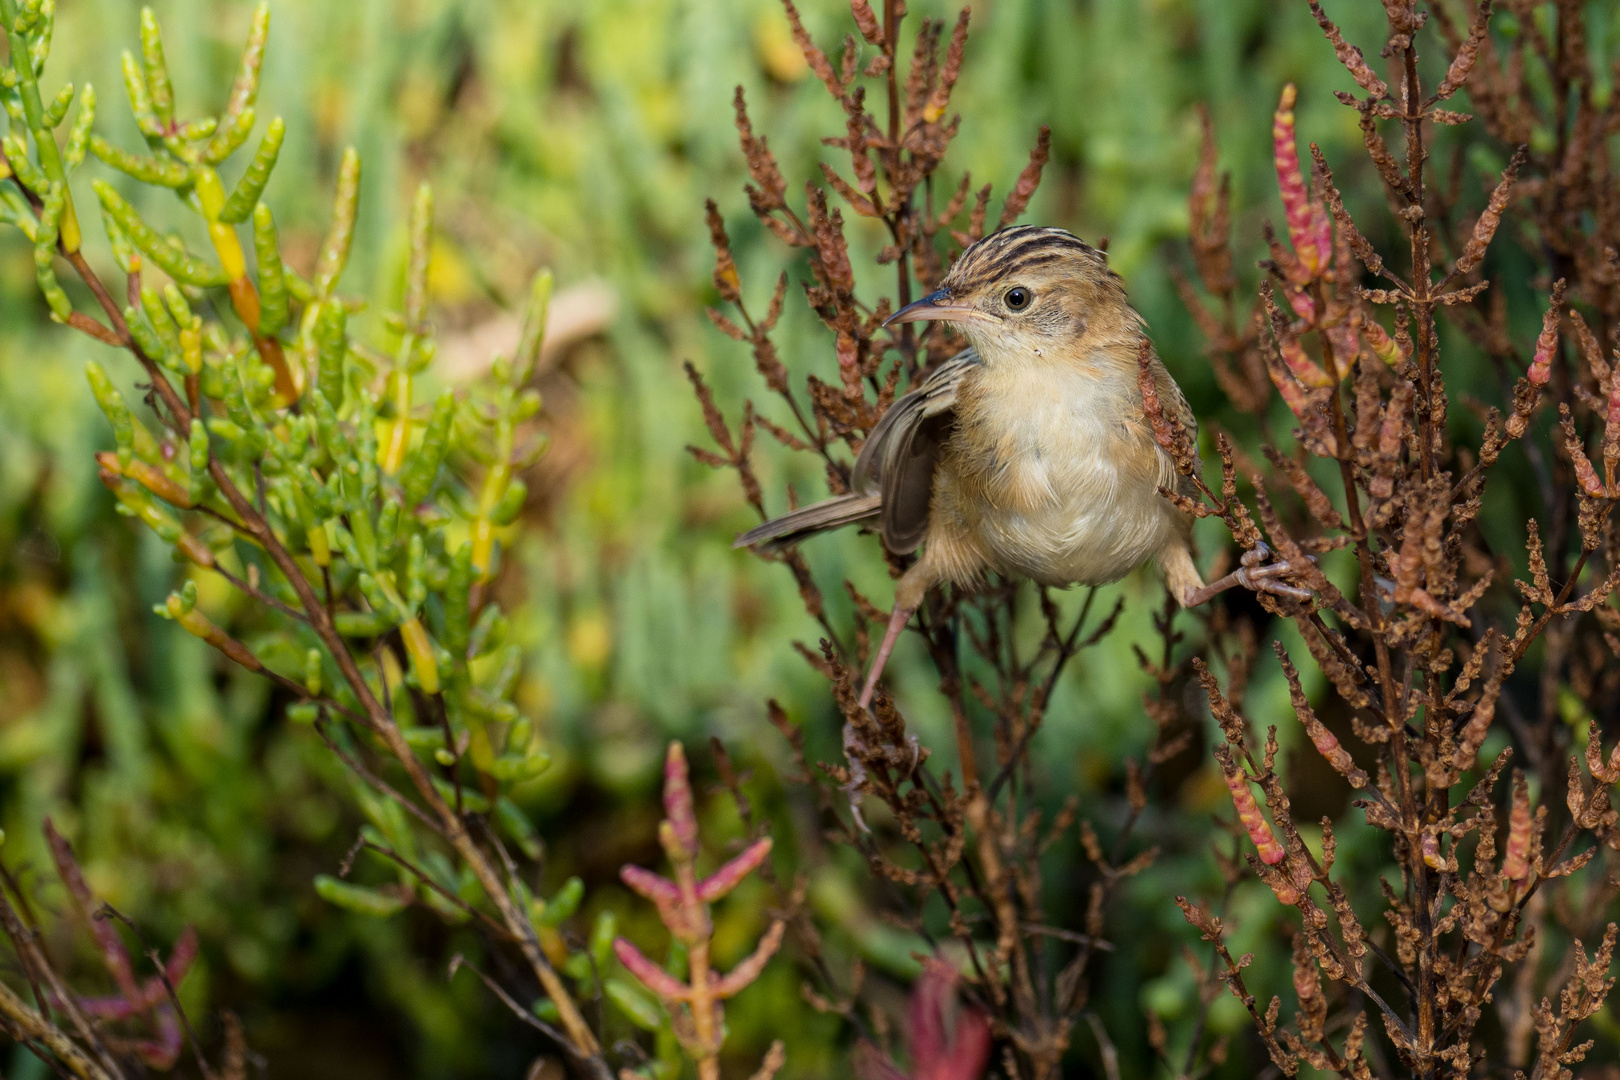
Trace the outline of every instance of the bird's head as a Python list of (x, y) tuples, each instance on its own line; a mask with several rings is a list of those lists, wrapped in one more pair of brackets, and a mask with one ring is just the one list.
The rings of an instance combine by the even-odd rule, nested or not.
[(936, 291), (902, 308), (887, 320), (889, 324), (914, 321), (948, 321), (957, 323), (987, 363), (1077, 360), (1114, 344), (1123, 343), (1134, 349), (1142, 321), (1130, 306), (1121, 279), (1108, 268), (1104, 254), (1063, 229), (1023, 226), (994, 232), (966, 249)]

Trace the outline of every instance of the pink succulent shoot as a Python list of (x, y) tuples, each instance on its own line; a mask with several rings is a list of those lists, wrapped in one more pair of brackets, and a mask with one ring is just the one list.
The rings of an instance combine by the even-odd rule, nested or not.
[(1277, 840), (1259, 807), (1249, 786), (1248, 777), (1240, 766), (1223, 761), (1222, 766), (1224, 779), (1229, 789), (1240, 822), (1244, 826), (1256, 848), (1262, 863), (1273, 867), (1285, 859), (1285, 851)]
[(1314, 405), (1307, 391), (1296, 378), (1279, 365), (1268, 365), (1268, 373), (1291, 412), (1303, 422), (1314, 409)]
[(1316, 317), (1316, 305), (1309, 293), (1303, 289), (1286, 290), (1286, 300), (1293, 311), (1308, 324), (1314, 324)]
[(1310, 198), (1309, 185), (1303, 173), (1296, 143), (1294, 106), (1297, 98), (1297, 89), (1290, 83), (1284, 87), (1274, 118), (1273, 131), (1274, 160), (1290, 239), (1300, 262), (1311, 278), (1316, 278), (1328, 267), (1332, 256), (1332, 237), (1330, 221), (1324, 207)]
[(672, 862), (680, 862), (680, 856), (672, 848), (672, 841), (684, 850), (686, 859), (694, 858), (698, 851), (698, 831), (687, 762), (682, 744), (675, 740), (670, 745), (665, 761), (663, 798), (666, 820), (660, 828), (660, 837)]
[(1523, 883), (1530, 875), (1530, 854), (1534, 818), (1527, 783), (1522, 773), (1516, 770), (1513, 778), (1512, 797), (1508, 835), (1504, 848), (1502, 876), (1517, 886)]
[(696, 859), (700, 849), (697, 820), (684, 748), (672, 741), (664, 764), (664, 817), (658, 835), (674, 872), (673, 879), (630, 864), (621, 868), (621, 878), (631, 890), (653, 903), (669, 933), (686, 947), (690, 978), (684, 983), (648, 958), (623, 936), (614, 940), (614, 952), (625, 968), (666, 1006), (676, 1035), (689, 1057), (697, 1062), (700, 1080), (718, 1080), (718, 1057), (725, 1034), (721, 1004), (757, 979), (780, 946), (786, 927), (781, 920), (774, 921), (752, 953), (724, 976), (712, 969), (710, 951), (713, 926), (707, 907), (731, 892), (768, 857), (773, 844), (769, 837), (761, 837), (705, 878), (696, 876)]
[(1370, 317), (1361, 324), (1362, 335), (1368, 347), (1378, 359), (1391, 368), (1397, 367), (1405, 357), (1396, 339), (1391, 335), (1377, 322)]
[(1337, 378), (1342, 379), (1348, 377), (1352, 372), (1355, 359), (1360, 350), (1358, 337), (1359, 317), (1354, 314), (1350, 317), (1331, 321), (1321, 329), (1327, 345), (1331, 346), (1333, 363)]
[(1328, 388), (1336, 385), (1337, 379), (1308, 357), (1299, 338), (1289, 337), (1280, 341), (1280, 349), (1284, 362), (1300, 383), (1308, 387), (1319, 388)]
[(955, 1009), (954, 1026), (949, 1023), (955, 996), (956, 971), (938, 958), (929, 961), (913, 989), (906, 1023), (911, 1067), (909, 1074), (899, 1069), (890, 1057), (867, 1041), (857, 1045), (854, 1069), (859, 1080), (975, 1080), (982, 1075), (992, 1046), (989, 1019), (979, 1010), (968, 1006)]
[(1609, 490), (1597, 472), (1591, 461), (1581, 449), (1578, 443), (1570, 447), (1571, 456), (1575, 469), (1577, 482), (1584, 493), (1592, 498), (1602, 498), (1609, 497)]
[(1552, 360), (1557, 349), (1559, 337), (1558, 326), (1559, 318), (1556, 300), (1544, 314), (1542, 330), (1538, 336), (1535, 351), (1527, 375), (1529, 382), (1538, 387), (1546, 385), (1550, 378)]

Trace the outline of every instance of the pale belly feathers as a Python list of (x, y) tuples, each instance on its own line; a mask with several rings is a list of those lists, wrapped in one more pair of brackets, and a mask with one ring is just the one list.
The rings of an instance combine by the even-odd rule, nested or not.
[(979, 467), (940, 470), (950, 476), (940, 493), (993, 568), (1049, 585), (1098, 584), (1121, 579), (1187, 527), (1180, 513), (1157, 490), (1176, 481), (1173, 469), (1141, 423), (1141, 400), (1128, 397), (1135, 388), (1123, 380), (1103, 378), (1079, 368), (1058, 374), (1049, 369), (988, 373), (974, 389), (973, 406), (953, 441), (955, 463), (975, 461)]

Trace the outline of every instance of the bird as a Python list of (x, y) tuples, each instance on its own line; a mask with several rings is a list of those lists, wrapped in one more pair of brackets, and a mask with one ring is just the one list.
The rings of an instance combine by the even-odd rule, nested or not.
[[(973, 590), (991, 573), (1054, 587), (1113, 583), (1150, 560), (1157, 562), (1169, 591), (1184, 608), (1196, 606), (1236, 585), (1302, 600), (1311, 594), (1281, 580), (1295, 569), (1261, 548), (1245, 553), (1241, 568), (1206, 585), (1192, 556), (1192, 517), (1160, 492), (1163, 488), (1196, 498), (1196, 489), (1156, 440), (1144, 406), (1138, 357), (1146, 325), (1103, 252), (1061, 228), (1029, 225), (1000, 229), (967, 246), (935, 291), (895, 311), (884, 326), (927, 320), (959, 325), (970, 346), (939, 365), (884, 412), (858, 451), (850, 491), (771, 519), (736, 538), (735, 547), (782, 548), (824, 531), (852, 525), (875, 527), (885, 547), (896, 556), (922, 552), (897, 581), (892, 614), (864, 682), (858, 705), (868, 709), (894, 644), (930, 590), (945, 584)], [(1148, 362), (1159, 402), (1192, 434), (1197, 421), (1167, 367), (1151, 349)]]

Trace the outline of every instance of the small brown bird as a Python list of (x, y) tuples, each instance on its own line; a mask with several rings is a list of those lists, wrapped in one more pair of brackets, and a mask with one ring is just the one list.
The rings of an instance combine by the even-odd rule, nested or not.
[[(1152, 435), (1140, 391), (1138, 350), (1144, 324), (1102, 253), (1062, 229), (1026, 226), (1001, 230), (966, 248), (938, 290), (895, 313), (887, 322), (955, 321), (971, 343), (888, 409), (862, 447), (854, 467), (853, 491), (773, 519), (737, 538), (736, 546), (787, 545), (812, 534), (854, 523), (875, 522), (886, 547), (898, 555), (924, 549), (897, 584), (893, 613), (859, 699), (867, 707), (895, 641), (930, 589), (944, 581), (968, 589), (988, 572), (1028, 578), (1044, 586), (1099, 585), (1120, 579), (1151, 557), (1157, 560), (1171, 592), (1183, 606), (1194, 606), (1236, 585), (1302, 599), (1310, 594), (1277, 580), (1291, 569), (1286, 563), (1260, 566), (1264, 552), (1249, 553), (1242, 568), (1206, 586), (1190, 550), (1192, 519), (1159, 493), (1160, 487), (1196, 494)], [(1156, 355), (1150, 360), (1159, 399), (1191, 432), (1197, 427), (1184, 396)]]

